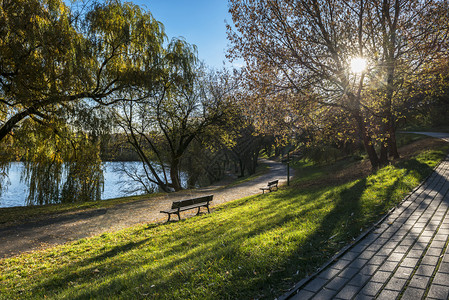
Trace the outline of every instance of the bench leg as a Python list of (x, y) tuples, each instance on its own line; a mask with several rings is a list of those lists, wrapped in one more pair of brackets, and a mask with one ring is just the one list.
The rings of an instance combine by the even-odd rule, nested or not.
[(210, 212), (209, 205), (207, 205), (207, 208), (209, 214)]
[(199, 215), (200, 213), (200, 208), (202, 207), (198, 207), (198, 211), (196, 215)]
[(170, 220), (171, 215), (172, 214), (168, 213), (168, 218), (167, 222), (171, 221)]
[(178, 217), (178, 220), (181, 220), (180, 214), (179, 210), (177, 213)]

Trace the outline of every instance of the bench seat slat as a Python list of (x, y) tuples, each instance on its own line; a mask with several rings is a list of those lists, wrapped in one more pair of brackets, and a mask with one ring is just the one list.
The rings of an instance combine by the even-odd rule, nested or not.
[[(207, 207), (209, 203), (207, 202), (203, 202), (202, 205), (198, 204), (194, 205), (180, 207), (179, 210), (179, 211), (183, 211), (195, 208), (202, 207)], [(173, 208), (171, 209), (166, 211), (162, 211), (160, 212), (169, 213), (176, 213), (178, 212), (178, 208)]]
[(198, 213), (200, 212), (200, 208), (205, 206), (208, 210), (209, 213), (209, 204), (212, 200), (213, 199), (213, 195), (208, 195), (210, 196), (205, 196), (196, 198), (181, 200), (172, 202), (172, 206), (171, 209), (167, 210), (162, 210), (159, 212), (168, 214), (168, 221), (170, 221), (170, 218), (171, 214), (177, 214), (179, 219), (180, 219), (180, 212), (196, 208), (198, 208)]
[(270, 192), (278, 189), (278, 184), (279, 180), (273, 180), (275, 181), (270, 181), (268, 182), (266, 187), (263, 187), (259, 189), (263, 191), (263, 193), (268, 190), (269, 192), (270, 190)]

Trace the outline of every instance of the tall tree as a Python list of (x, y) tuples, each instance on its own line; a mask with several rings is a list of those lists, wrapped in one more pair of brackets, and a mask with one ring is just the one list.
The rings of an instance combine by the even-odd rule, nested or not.
[[(304, 0), (298, 1), (268, 0), (248, 1), (230, 0), (230, 9), (235, 27), (228, 26), (228, 36), (233, 45), (230, 51), (230, 58), (243, 57), (246, 62), (247, 77), (259, 90), (261, 95), (289, 90), (294, 94), (299, 94), (320, 106), (330, 106), (346, 111), (357, 128), (374, 169), (386, 162), (386, 150), (388, 144), (393, 155), (397, 155), (394, 133), (395, 110), (398, 99), (398, 92), (412, 76), (417, 76), (427, 62), (445, 53), (441, 46), (447, 37), (447, 1), (422, 1), (412, 0), (382, 1), (372, 0), (332, 1)], [(357, 58), (367, 59), (367, 68), (358, 73), (351, 70), (351, 63)], [(382, 143), (380, 158), (374, 146), (376, 141)]]
[(101, 4), (95, 2), (87, 13), (79, 14), (72, 13), (61, 0), (5, 0), (0, 2), (0, 30), (1, 34), (0, 45), (0, 141), (27, 117), (34, 117), (44, 122), (55, 116), (59, 108), (72, 107), (82, 102), (97, 105), (107, 105), (123, 100), (122, 95), (115, 92), (131, 88), (137, 82), (145, 81), (150, 82), (157, 69), (157, 58), (165, 37), (161, 25), (150, 14), (129, 3), (123, 4), (118, 1), (107, 1)]
[(214, 81), (207, 78), (198, 61), (195, 48), (182, 40), (174, 39), (170, 43), (160, 59), (162, 69), (157, 87), (143, 83), (141, 89), (151, 92), (147, 98), (128, 103), (124, 102), (115, 107), (116, 122), (121, 131), (125, 132), (129, 141), (142, 161), (147, 182), (158, 186), (164, 191), (183, 189), (180, 178), (181, 164), (184, 155), (195, 138), (203, 134), (212, 127), (223, 123), (226, 117), (226, 112), (229, 108), (225, 96), (214, 88)]
[[(69, 178), (64, 187), (65, 194), (70, 196), (72, 192), (84, 199), (89, 194), (97, 200), (100, 187), (101, 171), (97, 144), (98, 126), (107, 115), (98, 112), (99, 108), (123, 101), (130, 101), (129, 94), (144, 81), (149, 88), (153, 79), (158, 73), (158, 59), (165, 37), (161, 24), (154, 19), (151, 14), (130, 3), (115, 1), (94, 2), (80, 11), (71, 11), (62, 0), (1, 0), (0, 5), (0, 147), (6, 147), (11, 139), (20, 149), (21, 159), (27, 160), (28, 178), (33, 191), (41, 191), (53, 199), (55, 193), (59, 192), (58, 181), (64, 169), (55, 165), (55, 158), (61, 157), (66, 160)], [(94, 189), (88, 182), (82, 181), (82, 176), (91, 172), (88, 178), (97, 178)], [(5, 156), (0, 160), (7, 161), (15, 158)], [(53, 179), (52, 187), (43, 187)], [(49, 178), (41, 176), (47, 171)], [(1, 154), (10, 154), (6, 149)], [(140, 93), (137, 98), (146, 96)], [(66, 148), (67, 143), (74, 146)], [(60, 151), (67, 151), (63, 156)], [(44, 147), (50, 143), (52, 147)]]

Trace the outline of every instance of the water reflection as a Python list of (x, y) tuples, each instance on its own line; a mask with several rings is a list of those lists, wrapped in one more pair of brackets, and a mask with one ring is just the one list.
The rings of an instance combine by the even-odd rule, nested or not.
[[(124, 165), (129, 170), (134, 170), (138, 173), (143, 173), (142, 163), (138, 162), (106, 162), (103, 164), (104, 176), (104, 189), (101, 197), (103, 200), (118, 197), (143, 194), (142, 185), (133, 180), (121, 171)], [(10, 165), (8, 176), (5, 180), (5, 188), (2, 192), (0, 198), (0, 207), (26, 206), (29, 192), (28, 186), (21, 180), (22, 173), (24, 168), (23, 163), (15, 162)]]

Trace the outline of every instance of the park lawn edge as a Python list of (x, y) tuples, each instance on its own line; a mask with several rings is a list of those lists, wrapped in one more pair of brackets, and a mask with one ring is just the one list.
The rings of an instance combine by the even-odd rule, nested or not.
[(315, 186), (301, 190), (294, 182), (291, 188), (284, 188), (277, 192), (244, 198), (219, 206), (214, 213), (167, 224), (153, 224), (136, 226), (113, 233), (109, 233), (46, 250), (21, 255), (13, 258), (0, 260), (0, 299), (37, 298), (114, 298), (183, 299), (272, 298), (280, 296), (297, 282), (313, 272), (323, 263), (401, 201), (403, 197), (428, 176), (448, 151), (448, 146), (441, 146), (436, 150), (429, 150), (395, 166), (388, 166), (369, 176), (334, 186), (319, 187)]

